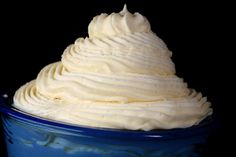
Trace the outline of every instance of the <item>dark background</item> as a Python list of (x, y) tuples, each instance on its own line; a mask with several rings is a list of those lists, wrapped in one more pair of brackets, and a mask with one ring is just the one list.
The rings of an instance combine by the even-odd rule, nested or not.
[[(111, 1), (107, 0), (97, 0), (84, 3), (78, 2), (55, 2), (51, 4), (40, 2), (16, 3), (0, 4), (1, 15), (0, 44), (1, 48), (0, 53), (0, 65), (1, 69), (0, 76), (0, 93), (13, 92), (21, 85), (35, 78), (42, 67), (50, 63), (60, 60), (63, 50), (77, 38), (87, 36), (87, 26), (94, 16), (103, 13), (118, 12), (122, 10), (124, 3), (126, 3), (130, 12), (139, 12), (148, 18), (154, 32), (165, 41), (171, 51), (173, 51), (173, 60), (176, 66), (177, 75), (183, 78), (188, 83), (190, 87), (202, 92), (212, 103), (214, 110), (214, 115), (221, 126), (216, 133), (210, 138), (206, 156), (220, 155), (229, 153), (231, 147), (227, 140), (232, 138), (228, 128), (232, 126), (226, 124), (226, 119), (229, 114), (228, 109), (235, 105), (228, 101), (230, 98), (228, 89), (234, 87), (231, 81), (233, 71), (230, 67), (233, 51), (229, 50), (230, 42), (226, 36), (231, 35), (228, 21), (232, 21), (231, 14), (231, 10), (222, 2), (205, 2), (197, 1), (185, 2), (155, 1), (141, 0), (129, 1), (115, 0)], [(4, 157), (4, 145), (0, 143), (0, 157)], [(1, 143), (3, 143), (2, 136)]]

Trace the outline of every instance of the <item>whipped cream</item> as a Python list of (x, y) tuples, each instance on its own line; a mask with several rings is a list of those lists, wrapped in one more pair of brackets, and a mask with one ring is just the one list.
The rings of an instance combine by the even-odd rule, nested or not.
[(128, 34), (138, 32), (149, 32), (152, 30), (148, 21), (145, 17), (138, 13), (131, 14), (127, 9), (126, 4), (123, 9), (120, 13), (113, 13), (109, 15), (104, 13), (100, 15), (93, 18), (88, 27), (89, 38), (101, 38), (115, 36), (122, 34)]
[(138, 13), (131, 14), (126, 7), (120, 13), (102, 14), (93, 18), (88, 28), (89, 34), (89, 38), (79, 38), (71, 45), (66, 48), (62, 56), (62, 60), (58, 62), (50, 64), (41, 70), (36, 79), (24, 85), (15, 93), (13, 106), (21, 110), (42, 117), (54, 120), (76, 124), (95, 127), (111, 128), (135, 130), (143, 130), (180, 128), (184, 128), (196, 125), (206, 117), (212, 114), (212, 110), (207, 99), (193, 89), (189, 89), (183, 80), (175, 75), (175, 67), (171, 59), (172, 52), (169, 51), (165, 43), (152, 32), (149, 22), (145, 17)]

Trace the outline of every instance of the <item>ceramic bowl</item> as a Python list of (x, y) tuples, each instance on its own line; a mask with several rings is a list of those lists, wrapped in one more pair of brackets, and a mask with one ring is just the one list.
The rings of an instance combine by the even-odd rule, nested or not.
[(206, 141), (214, 125), (211, 117), (209, 117), (198, 125), (192, 127), (181, 129), (160, 130), (146, 131), (135, 131), (112, 129), (87, 127), (63, 123), (45, 119), (34, 116), (18, 110), (12, 107), (6, 95), (0, 99), (0, 110), (7, 151), (9, 157), (79, 157), (198, 157), (202, 156), (206, 143)]

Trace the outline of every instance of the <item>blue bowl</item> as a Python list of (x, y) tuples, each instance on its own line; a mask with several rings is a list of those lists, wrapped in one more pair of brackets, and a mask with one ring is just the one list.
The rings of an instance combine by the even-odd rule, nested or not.
[(200, 157), (204, 151), (207, 139), (214, 126), (213, 119), (209, 117), (198, 125), (189, 128), (181, 129), (160, 130), (146, 131), (134, 131), (111, 129), (88, 127), (68, 124), (49, 120), (37, 117), (23, 112), (11, 107), (10, 103), (7, 98), (1, 97), (0, 104), (0, 109), (4, 135), (6, 143), (7, 151), (9, 157), (70, 157)]

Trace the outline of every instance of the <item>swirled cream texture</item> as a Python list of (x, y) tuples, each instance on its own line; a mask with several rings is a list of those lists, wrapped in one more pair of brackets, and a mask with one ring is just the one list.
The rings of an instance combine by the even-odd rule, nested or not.
[(63, 53), (61, 61), (51, 64), (42, 69), (36, 79), (24, 85), (15, 93), (14, 100), (14, 106), (23, 111), (42, 117), (54, 120), (76, 124), (95, 127), (111, 128), (135, 130), (143, 130), (181, 128), (189, 127), (197, 124), (207, 116), (212, 114), (212, 110), (209, 103), (205, 97), (193, 90), (188, 88), (186, 83), (180, 78), (175, 75), (175, 68), (171, 58), (172, 53), (168, 49), (164, 42), (153, 33), (147, 19), (139, 13), (131, 14), (125, 7), (120, 13), (104, 14), (95, 17), (89, 25), (89, 38), (78, 38), (74, 44), (67, 47)]

